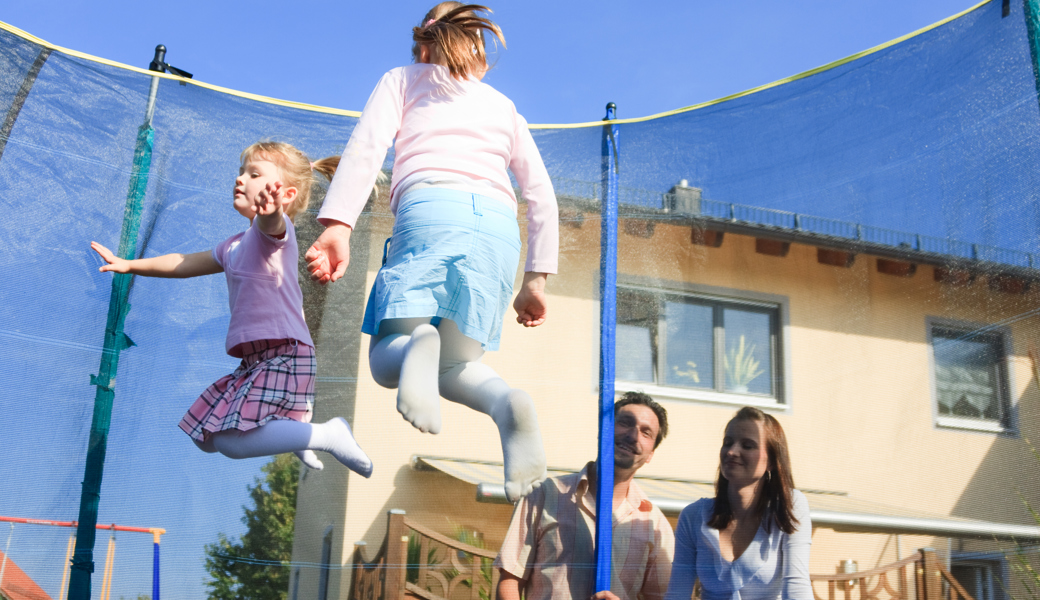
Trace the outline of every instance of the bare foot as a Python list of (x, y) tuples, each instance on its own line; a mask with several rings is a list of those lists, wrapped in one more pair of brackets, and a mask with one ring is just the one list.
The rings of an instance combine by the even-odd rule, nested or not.
[(521, 390), (512, 390), (507, 397), (492, 410), (491, 415), (499, 429), (504, 459), (505, 483), (505, 491), (508, 501), (515, 502), (535, 489), (546, 476), (546, 464), (543, 446), (533, 401), (527, 393)]
[(438, 384), (438, 369), (440, 346), (440, 337), (436, 328), (428, 323), (415, 328), (407, 345), (401, 367), (397, 401), (397, 411), (415, 427), (425, 433), (438, 434), (441, 427), (440, 400)]

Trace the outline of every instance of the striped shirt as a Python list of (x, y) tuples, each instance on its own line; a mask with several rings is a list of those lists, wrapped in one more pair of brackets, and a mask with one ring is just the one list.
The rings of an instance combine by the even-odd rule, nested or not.
[[(526, 600), (587, 599), (595, 592), (595, 490), (590, 490), (587, 473), (595, 464), (590, 462), (580, 473), (548, 479), (517, 505), (495, 566), (521, 579)], [(674, 553), (674, 535), (670, 525), (659, 508), (655, 507), (633, 480), (627, 496), (613, 513), (613, 537), (611, 591), (622, 600), (660, 600), (666, 592)]]

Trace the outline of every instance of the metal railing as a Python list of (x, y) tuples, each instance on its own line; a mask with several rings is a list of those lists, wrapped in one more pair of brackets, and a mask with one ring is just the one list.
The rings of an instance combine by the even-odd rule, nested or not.
[[(1040, 257), (1035, 253), (944, 238), (861, 224), (856, 222), (735, 203), (722, 202), (703, 198), (699, 199), (699, 211), (695, 213), (671, 213), (667, 207), (673, 206), (674, 194), (633, 188), (619, 187), (620, 216), (626, 217), (626, 209), (636, 209), (639, 217), (647, 219), (649, 210), (659, 218), (694, 218), (772, 228), (798, 233), (804, 233), (931, 254), (1032, 269), (1040, 269)], [(559, 197), (594, 203), (601, 197), (601, 184), (592, 182), (553, 178), (554, 189)]]

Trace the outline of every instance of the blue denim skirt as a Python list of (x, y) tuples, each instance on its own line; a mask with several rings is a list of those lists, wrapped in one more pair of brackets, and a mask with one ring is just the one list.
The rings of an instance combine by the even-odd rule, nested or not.
[(406, 193), (400, 200), (392, 233), (385, 249), (384, 264), (377, 275), (367, 303), (362, 329), (365, 334), (378, 335), (380, 322), (385, 319), (428, 317), (453, 320), (464, 335), (480, 342), (486, 350), (498, 350), (503, 319), (511, 299), (520, 256), (521, 245), (517, 220), (509, 206), (493, 198), (445, 188), (425, 188)]

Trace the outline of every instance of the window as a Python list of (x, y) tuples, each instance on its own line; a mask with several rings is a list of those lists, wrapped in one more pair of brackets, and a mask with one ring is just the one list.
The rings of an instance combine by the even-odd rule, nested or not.
[(934, 363), (934, 381), (938, 424), (943, 426), (1002, 431), (1011, 428), (1005, 354), (1005, 335), (998, 331), (932, 324), (931, 335)]
[(779, 355), (779, 304), (734, 300), (710, 296), (619, 286), (617, 296), (616, 379), (627, 384), (623, 388), (669, 388), (670, 391), (657, 389), (651, 391), (677, 397), (747, 403), (783, 403)]
[(976, 600), (999, 600), (1004, 596), (1002, 592), (1005, 588), (1005, 584), (1001, 579), (1001, 562), (997, 560), (963, 560), (955, 558), (951, 563), (950, 570), (952, 575), (965, 590), (969, 594)]
[(322, 539), (321, 564), (319, 575), (318, 592), (318, 600), (327, 600), (328, 596), (329, 579), (331, 564), (333, 527), (327, 527)]

